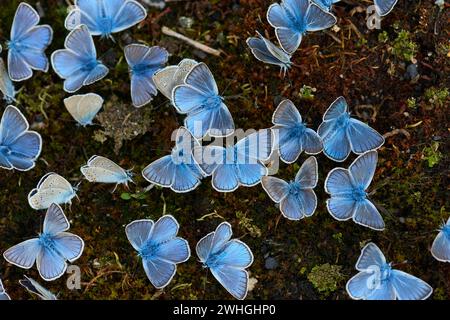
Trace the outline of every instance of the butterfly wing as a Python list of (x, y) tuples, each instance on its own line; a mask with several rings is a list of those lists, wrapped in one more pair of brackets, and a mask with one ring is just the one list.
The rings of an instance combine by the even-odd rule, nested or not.
[(147, 219), (143, 219), (141, 220), (137, 220), (132, 222), (126, 226), (125, 231), (128, 239), (131, 244), (136, 251), (139, 251), (148, 240), (152, 232), (154, 225), (154, 221)]
[(289, 187), (288, 183), (281, 179), (274, 177), (269, 176), (265, 176), (261, 178), (261, 183), (263, 188), (269, 196), (274, 202), (278, 203), (283, 200), (282, 199), (286, 197), (289, 191)]
[(364, 187), (364, 190), (368, 188), (372, 180), (375, 173), (378, 157), (377, 151), (370, 151), (363, 154), (356, 159), (349, 167), (349, 172), (352, 179), (356, 185), (360, 185)]
[(27, 121), (21, 112), (16, 107), (8, 106), (3, 114), (0, 126), (0, 145), (8, 147), (10, 152), (8, 154), (0, 155), (0, 166), (9, 169), (15, 168), (20, 171), (27, 171), (31, 169), (35, 166), (35, 160), (39, 157), (42, 146), (42, 139), (40, 135), (33, 131), (27, 131), (29, 126)]
[(75, 261), (81, 256), (84, 249), (84, 242), (81, 237), (78, 236), (71, 233), (65, 232), (61, 232), (53, 237), (54, 241), (55, 248), (59, 255), (60, 255), (65, 259), (71, 262)]
[(56, 203), (56, 204), (69, 203), (73, 197), (75, 197), (76, 193), (70, 184), (66, 179), (59, 175), (54, 173), (50, 173), (45, 175), (38, 184), (37, 188), (31, 191), (28, 196), (28, 201), (31, 207), (36, 210), (45, 209), (49, 208), (51, 204)]
[(288, 67), (290, 64), (290, 57), (285, 53), (284, 61), (280, 60), (277, 56), (273, 55), (271, 51), (268, 48), (265, 41), (259, 38), (251, 37), (246, 40), (247, 44), (251, 50), (252, 54), (254, 55), (256, 59), (265, 63), (276, 65), (283, 69)]
[(95, 46), (91, 35), (90, 35), (88, 27), (84, 25), (80, 25), (70, 32), (65, 41), (65, 45), (66, 49), (58, 50), (52, 54), (51, 59), (53, 68), (58, 75), (63, 79), (65, 79), (64, 90), (71, 93), (79, 90), (84, 85), (88, 85), (105, 77), (108, 72), (107, 67), (97, 61), (97, 56)]
[(199, 240), (196, 246), (196, 251), (197, 255), (202, 263), (206, 262), (210, 253), (215, 233), (216, 232), (211, 232)]
[(299, 1), (297, 4), (296, 1), (285, 1), (282, 5), (276, 4), (272, 4), (267, 11), (267, 19), (270, 25), (274, 27), (277, 38), (283, 50), (290, 54), (294, 53), (300, 45), (302, 38), (302, 33), (297, 30), (296, 25), (303, 18), (297, 19), (302, 14), (301, 10), (298, 6), (299, 2), (306, 10), (305, 1)]
[(318, 182), (318, 168), (317, 159), (312, 156), (307, 159), (302, 165), (296, 175), (295, 181), (299, 183), (302, 189), (312, 189), (316, 187)]
[(280, 102), (280, 103), (274, 112), (272, 118), (272, 123), (275, 125), (290, 127), (292, 127), (302, 123), (302, 118), (300, 113), (291, 100), (286, 99)]
[(434, 240), (431, 248), (431, 252), (434, 258), (442, 262), (450, 262), (450, 240), (448, 236), (443, 232), (445, 231), (440, 231)]
[(146, 9), (139, 3), (137, 1), (131, 0), (123, 1), (118, 1), (123, 3), (118, 11), (115, 11), (116, 13), (113, 20), (112, 27), (112, 33), (120, 32), (133, 26), (139, 23), (145, 19), (147, 15)]
[(215, 190), (219, 192), (231, 192), (235, 190), (239, 187), (239, 182), (235, 166), (232, 164), (219, 164), (213, 172), (212, 175), (212, 185)]
[(428, 284), (422, 280), (405, 272), (398, 270), (392, 269), (391, 274), (390, 281), (395, 291), (398, 300), (425, 300), (433, 293), (433, 288)]
[(397, 2), (397, 0), (374, 0), (375, 7), (377, 12), (380, 17), (384, 16), (390, 13), (396, 4)]
[[(200, 171), (194, 171), (191, 166), (187, 164), (181, 163), (183, 164), (177, 164), (175, 168), (175, 172), (173, 184), (171, 185), (171, 189), (176, 192), (180, 193), (184, 193), (189, 192), (195, 189), (200, 183), (201, 176)], [(197, 165), (193, 164), (191, 165), (195, 167)]]
[(331, 27), (336, 24), (337, 20), (335, 16), (329, 12), (322, 9), (317, 5), (313, 3), (311, 3), (306, 14), (306, 30), (310, 32), (318, 31), (330, 28)]
[(363, 153), (367, 151), (374, 150), (380, 148), (384, 143), (384, 137), (376, 131), (364, 123), (356, 119), (350, 118), (346, 133), (352, 149), (355, 153), (359, 154)]
[(216, 267), (211, 269), (213, 275), (219, 282), (231, 295), (237, 299), (242, 300), (246, 297), (248, 290), (248, 280), (249, 276), (247, 271), (239, 268), (236, 268), (225, 265), (220, 265)]
[(306, 128), (301, 138), (301, 143), (302, 147), (306, 154), (312, 154), (314, 155), (319, 153), (322, 151), (323, 147), (322, 139), (320, 137), (315, 131), (309, 128)]
[[(130, 67), (131, 75), (131, 94), (134, 106), (140, 107), (150, 102), (157, 93), (156, 87), (152, 78), (155, 72), (162, 67), (162, 65), (166, 63), (168, 58), (168, 52), (163, 48), (156, 46), (150, 48), (146, 46), (138, 44), (133, 44), (126, 46), (124, 50), (126, 59)], [(135, 72), (135, 68), (139, 68), (139, 72)]]
[(39, 296), (42, 300), (57, 300), (56, 296), (48, 290), (46, 289), (34, 280), (33, 279), (26, 276), (25, 275), (25, 279), (19, 280), (20, 285), (22, 285), (26, 290), (32, 294)]
[(142, 174), (146, 180), (154, 184), (164, 187), (169, 187), (172, 185), (175, 178), (176, 164), (174, 163), (171, 155), (167, 155), (153, 162), (146, 167), (142, 172)]
[(129, 182), (130, 178), (127, 172), (122, 168), (114, 162), (104, 157), (100, 156), (94, 156), (89, 159), (88, 164), (80, 169), (82, 173), (88, 181), (92, 182), (111, 183), (124, 183)]
[(100, 9), (98, 1), (84, 0), (76, 0), (76, 4), (74, 8), (69, 12), (65, 20), (65, 28), (70, 31), (76, 28), (81, 25), (86, 25), (88, 28), (91, 34), (96, 36), (102, 34), (102, 30), (96, 22), (99, 21), (99, 17)]
[(6, 293), (1, 280), (0, 281), (0, 301), (11, 300), (8, 294)]
[(361, 252), (360, 256), (357, 261), (355, 267), (359, 271), (365, 271), (369, 269), (372, 270), (377, 267), (379, 268), (386, 264), (386, 260), (383, 254), (377, 245), (371, 242), (364, 246)]
[(380, 231), (384, 230), (385, 226), (384, 220), (375, 206), (370, 200), (366, 199), (367, 200), (357, 201), (355, 206), (353, 218), (354, 221), (359, 224), (370, 228), (374, 230)]
[(11, 103), (11, 102), (15, 101), (15, 96), (16, 94), (15, 89), (8, 72), (7, 72), (3, 59), (0, 59), (0, 91), (3, 93), (4, 99), (7, 103)]
[(154, 287), (158, 289), (162, 289), (170, 283), (176, 272), (176, 264), (157, 258), (151, 259), (143, 259), (143, 264), (145, 272), (148, 278)]
[(182, 83), (179, 83), (175, 84), (173, 79), (175, 74), (178, 69), (178, 66), (169, 66), (165, 68), (155, 72), (155, 73), (152, 78), (154, 83), (156, 87), (166, 98), (170, 100), (172, 97), (172, 91), (175, 86), (175, 85), (179, 85)]
[(41, 277), (46, 281), (52, 281), (57, 279), (63, 276), (67, 268), (67, 264), (65, 258), (59, 254), (54, 249), (50, 249), (45, 247), (43, 247), (40, 251), (37, 257), (36, 262), (37, 268)]
[(323, 116), (323, 121), (329, 121), (336, 120), (339, 116), (344, 114), (344, 113), (348, 112), (348, 105), (345, 98), (341, 96), (336, 99), (328, 108), (325, 112)]
[(29, 269), (33, 266), (35, 262), (37, 257), (41, 250), (41, 246), (38, 238), (27, 240), (16, 245), (6, 250), (3, 254), (6, 261), (17, 266), (25, 269)]
[(151, 240), (156, 243), (162, 243), (175, 238), (177, 234), (179, 229), (179, 225), (176, 219), (171, 215), (164, 215), (156, 222), (152, 230), (151, 236)]
[(346, 288), (347, 292), (352, 299), (375, 300), (395, 300), (395, 292), (392, 287), (389, 281), (381, 281), (377, 278), (380, 276), (375, 273), (365, 272), (360, 272), (350, 279), (347, 283)]
[(48, 71), (48, 60), (44, 53), (45, 50), (52, 41), (53, 31), (49, 25), (38, 26), (40, 18), (37, 12), (29, 5), (25, 3), (21, 3), (18, 8), (15, 15), (11, 31), (11, 42), (10, 49), (8, 53), (8, 69), (10, 77), (13, 81), (22, 81), (31, 77), (33, 73), (32, 70)]
[(70, 227), (69, 222), (62, 209), (58, 204), (52, 204), (48, 209), (45, 216), (43, 226), (43, 232), (50, 234), (55, 235), (61, 232), (67, 231)]
[(76, 95), (68, 98), (64, 100), (65, 105), (67, 109), (74, 119), (79, 123), (84, 126), (92, 124), (92, 121), (97, 114), (103, 106), (104, 101), (102, 97), (93, 93), (89, 93), (84, 95)]
[(188, 260), (190, 256), (190, 250), (188, 242), (186, 240), (179, 237), (177, 237), (163, 243), (159, 246), (157, 252), (154, 254), (162, 260), (170, 262), (176, 264), (184, 262)]

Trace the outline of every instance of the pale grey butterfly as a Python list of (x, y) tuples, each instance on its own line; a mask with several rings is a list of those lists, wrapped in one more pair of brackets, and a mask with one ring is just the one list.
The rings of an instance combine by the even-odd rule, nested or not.
[(114, 162), (104, 157), (95, 155), (88, 160), (87, 164), (80, 169), (85, 178), (90, 182), (107, 183), (112, 183), (116, 184), (113, 193), (119, 184), (124, 184), (128, 187), (128, 182), (132, 181), (132, 175), (131, 170), (125, 170), (118, 165)]
[(190, 59), (183, 59), (178, 65), (174, 65), (168, 66), (156, 72), (153, 76), (153, 80), (157, 88), (167, 99), (172, 100), (172, 92), (173, 88), (184, 83), (184, 80), (187, 75), (198, 62), (194, 60)]
[(43, 176), (39, 182), (36, 188), (31, 191), (28, 196), (28, 200), (29, 204), (33, 209), (38, 210), (45, 209), (49, 208), (52, 203), (61, 204), (71, 204), (71, 200), (75, 197), (78, 189), (77, 187), (73, 187), (65, 178), (55, 173), (51, 172)]
[(102, 107), (104, 102), (103, 98), (97, 94), (90, 93), (83, 95), (74, 95), (63, 100), (66, 108), (71, 115), (79, 124), (83, 126), (92, 125), (93, 120), (99, 111)]

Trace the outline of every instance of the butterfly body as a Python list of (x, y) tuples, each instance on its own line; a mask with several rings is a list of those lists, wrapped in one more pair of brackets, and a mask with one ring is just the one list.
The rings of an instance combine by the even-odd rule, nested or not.
[(259, 38), (253, 37), (247, 39), (246, 42), (250, 48), (254, 56), (259, 60), (265, 63), (276, 65), (280, 67), (280, 72), (285, 75), (287, 71), (291, 68), (292, 64), (291, 60), (291, 56), (283, 50), (277, 47), (277, 46), (257, 32)]
[(332, 7), (332, 5), (340, 1), (341, 0), (313, 0), (313, 2), (319, 6), (322, 9), (326, 11), (330, 11)]
[(376, 151), (370, 151), (361, 155), (350, 165), (348, 169), (340, 168), (336, 168), (330, 171), (325, 180), (325, 191), (332, 197), (326, 201), (328, 211), (336, 220), (343, 221), (352, 219), (357, 223), (375, 230), (383, 230), (385, 225), (382, 217), (373, 203), (368, 197), (367, 190), (373, 178), (375, 172), (378, 157)]
[(232, 192), (242, 185), (248, 187), (254, 186), (260, 183), (262, 177), (268, 174), (268, 170), (263, 162), (268, 160), (272, 152), (273, 137), (271, 130), (261, 130), (251, 134), (240, 140), (233, 146), (227, 146), (226, 148), (219, 146), (212, 146), (200, 147), (195, 150), (194, 156), (205, 174), (212, 176), (212, 185), (214, 189), (220, 192)]
[(156, 160), (147, 166), (142, 172), (145, 179), (151, 183), (164, 187), (168, 187), (178, 193), (185, 193), (193, 190), (199, 185), (201, 180), (205, 175), (194, 158), (192, 150), (196, 147), (200, 147), (199, 143), (186, 128), (182, 127), (177, 131), (176, 144), (173, 148), (170, 154)]
[(37, 210), (46, 209), (50, 207), (53, 203), (58, 204), (71, 204), (72, 199), (76, 196), (77, 188), (72, 186), (66, 179), (59, 175), (55, 173), (48, 173), (42, 177), (35, 189), (31, 190), (28, 196), (28, 200), (29, 204), (33, 209)]
[(90, 85), (102, 79), (108, 74), (109, 70), (101, 61), (97, 59), (97, 54), (94, 42), (87, 26), (85, 25), (79, 25), (70, 32), (66, 38), (65, 43), (65, 49), (55, 51), (51, 56), (51, 60), (53, 68), (60, 78), (64, 79), (64, 91), (71, 93), (78, 91), (81, 87)]
[(20, 111), (20, 110), (13, 106), (8, 106), (4, 112), (0, 124), (0, 167), (9, 170), (15, 169), (21, 171), (28, 171), (35, 167), (35, 162), (41, 153), (42, 145), (42, 138), (37, 132), (29, 131), (29, 125), (26, 119)]
[(231, 239), (232, 233), (231, 226), (228, 222), (223, 222), (217, 227), (215, 231), (208, 234), (197, 243), (196, 250), (198, 256), (204, 268), (208, 268), (221, 285), (234, 297), (241, 300), (246, 298), (248, 290), (248, 271), (246, 270), (253, 262), (253, 255), (249, 247), (241, 241), (236, 239)]
[(86, 25), (89, 29), (90, 33), (95, 36), (112, 37), (112, 34), (125, 30), (135, 25), (145, 19), (147, 15), (145, 8), (139, 3), (133, 0), (83, 0), (76, 0), (74, 8), (68, 15), (65, 21), (65, 26), (68, 30), (72, 30), (82, 24)]
[(271, 5), (267, 12), (267, 20), (275, 29), (276, 35), (283, 50), (290, 54), (294, 53), (300, 45), (303, 36), (308, 32), (323, 30), (332, 26), (336, 23), (336, 18), (330, 13), (321, 9), (320, 7), (313, 3), (310, 3), (309, 0), (283, 0), (280, 4), (276, 3)]
[(126, 46), (124, 50), (126, 59), (129, 67), (131, 82), (131, 95), (134, 107), (139, 107), (143, 106), (150, 102), (157, 93), (157, 89), (153, 80), (153, 75), (164, 66), (168, 59), (168, 52), (163, 48), (157, 46), (149, 47), (139, 44), (133, 44)]
[(303, 121), (300, 113), (295, 106), (290, 100), (283, 100), (278, 106), (273, 115), (272, 120), (273, 125), (272, 130), (278, 134), (278, 144), (276, 147), (280, 156), (281, 160), (287, 163), (292, 163), (296, 161), (302, 152), (309, 154), (317, 154), (321, 152), (323, 148), (323, 145), (320, 137), (315, 131), (307, 127)]
[(177, 264), (187, 261), (190, 256), (190, 249), (187, 241), (183, 238), (177, 237), (179, 227), (178, 223), (174, 217), (170, 215), (165, 215), (155, 222), (147, 219), (134, 221), (126, 226), (125, 230), (129, 241), (140, 257), (141, 257), (145, 272), (152, 285), (159, 289), (163, 288), (170, 283), (176, 272)]
[(197, 139), (201, 139), (208, 134), (214, 137), (221, 137), (228, 136), (234, 132), (234, 121), (223, 99), (219, 94), (217, 85), (211, 72), (205, 63), (199, 63), (191, 69), (184, 79), (184, 83), (173, 88), (172, 93), (172, 102), (176, 109), (181, 114), (187, 114), (185, 121), (185, 126)]
[(375, 130), (366, 124), (358, 120), (351, 117), (348, 108), (345, 98), (340, 97), (332, 103), (323, 116), (323, 121), (318, 129), (318, 133), (322, 140), (323, 144), (323, 151), (326, 156), (334, 161), (341, 162), (346, 160), (352, 150), (355, 154), (361, 154), (368, 151), (380, 148), (384, 143), (384, 137)]
[(41, 277), (47, 281), (52, 281), (63, 276), (67, 268), (67, 261), (72, 262), (78, 259), (81, 255), (84, 249), (84, 241), (78, 236), (66, 231), (70, 228), (70, 224), (59, 205), (55, 204), (51, 204), (45, 216), (43, 226), (43, 231), (37, 238), (33, 238), (20, 243), (6, 250), (3, 255), (8, 262), (24, 269), (29, 269), (36, 263), (37, 268)]
[(314, 157), (309, 157), (302, 165), (296, 175), (295, 179), (288, 182), (278, 178), (270, 176), (266, 176), (261, 179), (262, 185), (263, 188), (274, 202), (280, 204), (280, 210), (283, 216), (290, 220), (299, 220), (313, 215), (317, 207), (317, 197), (313, 189), (317, 186), (318, 180), (318, 168), (317, 159)]
[(346, 287), (347, 292), (352, 299), (363, 300), (425, 300), (431, 295), (433, 291), (432, 287), (422, 280), (403, 271), (393, 268), (392, 263), (388, 263), (380, 249), (373, 243), (368, 243), (362, 250), (355, 267), (359, 272), (348, 281)]
[(35, 9), (26, 3), (20, 3), (15, 14), (11, 31), (11, 39), (7, 42), (8, 52), (8, 70), (11, 80), (16, 81), (23, 81), (31, 78), (33, 74), (33, 70), (37, 70), (47, 72), (49, 67), (49, 62), (44, 52), (51, 42), (53, 37), (53, 31), (51, 27), (47, 25), (39, 25), (40, 18)]

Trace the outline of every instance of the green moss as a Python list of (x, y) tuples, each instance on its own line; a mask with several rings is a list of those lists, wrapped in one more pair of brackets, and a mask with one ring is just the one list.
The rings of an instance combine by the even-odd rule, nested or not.
[(314, 93), (318, 90), (315, 88), (307, 85), (303, 85), (299, 92), (299, 96), (301, 99), (308, 100), (313, 100), (315, 96), (314, 97)]
[(431, 146), (425, 147), (423, 151), (423, 158), (427, 163), (428, 167), (431, 168), (438, 164), (442, 158), (442, 154), (439, 150), (439, 145), (441, 145), (437, 142), (436, 141), (432, 142)]
[(389, 37), (387, 32), (385, 31), (384, 31), (378, 34), (378, 41), (382, 43), (387, 43), (389, 41)]
[(424, 94), (424, 97), (428, 103), (429, 102), (433, 107), (441, 107), (445, 106), (447, 101), (449, 97), (449, 89), (445, 87), (441, 88), (431, 87), (426, 90)]
[(253, 237), (261, 237), (262, 232), (260, 228), (253, 223), (253, 219), (249, 218), (243, 213), (240, 211), (236, 211), (236, 216), (239, 220), (239, 225), (247, 231)]
[(408, 61), (412, 61), (417, 53), (418, 47), (416, 43), (412, 41), (410, 32), (405, 30), (401, 30), (398, 34), (396, 39), (393, 41), (392, 50), (392, 54), (397, 58), (401, 60)]
[(340, 284), (345, 278), (341, 271), (342, 267), (338, 265), (332, 265), (328, 263), (327, 263), (313, 267), (311, 271), (308, 275), (308, 279), (313, 285), (319, 293), (326, 295), (326, 296), (337, 290), (337, 289)]

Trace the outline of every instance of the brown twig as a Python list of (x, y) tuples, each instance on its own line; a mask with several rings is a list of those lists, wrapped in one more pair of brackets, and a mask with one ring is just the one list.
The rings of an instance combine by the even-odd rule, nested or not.
[(167, 27), (163, 26), (162, 29), (162, 33), (168, 36), (170, 36), (178, 39), (183, 41), (196, 48), (206, 53), (211, 54), (215, 56), (220, 56), (221, 52), (221, 51), (214, 49), (199, 42), (191, 39)]

